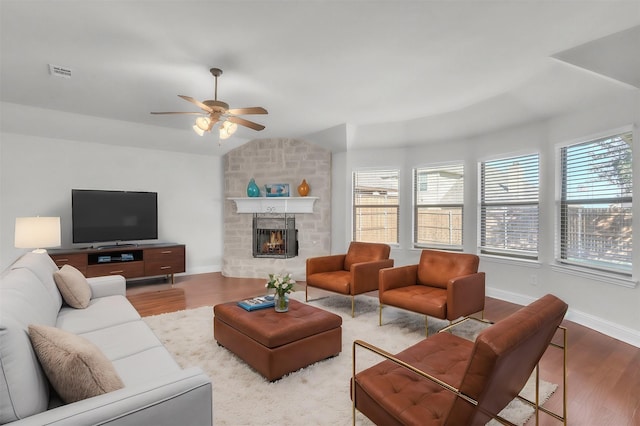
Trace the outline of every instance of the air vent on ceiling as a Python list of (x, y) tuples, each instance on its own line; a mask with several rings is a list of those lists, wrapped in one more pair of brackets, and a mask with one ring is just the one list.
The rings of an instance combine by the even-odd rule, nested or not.
[(54, 76), (65, 78), (71, 78), (72, 71), (70, 68), (51, 64), (49, 64), (49, 70), (51, 75)]

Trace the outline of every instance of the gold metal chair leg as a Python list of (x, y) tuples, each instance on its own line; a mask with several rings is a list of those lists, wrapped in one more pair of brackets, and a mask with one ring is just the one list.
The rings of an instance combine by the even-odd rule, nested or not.
[(428, 331), (428, 317), (429, 316), (425, 315), (425, 333), (427, 338), (429, 334)]
[(305, 285), (305, 302), (308, 302), (308, 285)]
[(355, 316), (355, 296), (353, 295), (351, 296), (352, 318), (356, 317)]
[(379, 305), (379, 326), (382, 326), (382, 315), (383, 305), (381, 302)]

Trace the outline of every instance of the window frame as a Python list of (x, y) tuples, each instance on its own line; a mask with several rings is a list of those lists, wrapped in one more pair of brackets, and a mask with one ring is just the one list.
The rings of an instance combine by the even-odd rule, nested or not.
[[(617, 277), (622, 280), (630, 280), (634, 274), (633, 235), (633, 222), (637, 220), (633, 218), (633, 206), (634, 154), (634, 140), (637, 135), (633, 127), (629, 126), (574, 140), (558, 145), (555, 153), (557, 164), (557, 195), (555, 239), (555, 266), (606, 278), (606, 276)], [(630, 264), (626, 267), (617, 267), (612, 263), (598, 264), (594, 261), (589, 259), (575, 260), (565, 258), (568, 249), (565, 236), (569, 231), (565, 219), (567, 215), (565, 210), (570, 206), (578, 203), (585, 205), (611, 204), (628, 205), (628, 211), (631, 216), (628, 220), (631, 224), (630, 236), (631, 240), (628, 258)], [(631, 190), (628, 195), (615, 197), (593, 197), (565, 199), (567, 182), (565, 182), (565, 156), (568, 148), (592, 144), (629, 134), (632, 140), (629, 145)]]
[[(352, 215), (352, 220), (351, 233), (352, 241), (373, 242), (388, 244), (394, 246), (399, 246), (400, 242), (400, 220), (401, 208), (400, 191), (401, 169), (393, 167), (379, 167), (374, 168), (358, 169), (352, 171), (351, 181), (352, 185), (351, 193)], [(360, 174), (369, 174), (373, 175), (376, 174), (382, 175), (395, 174), (396, 178), (396, 185), (395, 189), (396, 197), (396, 204), (356, 204), (356, 190), (357, 182), (356, 177)], [(357, 230), (358, 218), (358, 211), (361, 209), (388, 209), (395, 210), (396, 219), (395, 222), (395, 241), (389, 241), (361, 239), (363, 230)], [(394, 229), (392, 227), (384, 229)]]
[[(539, 261), (540, 255), (540, 188), (541, 156), (540, 152), (529, 152), (520, 154), (507, 154), (503, 156), (482, 160), (478, 164), (478, 254), (493, 256), (507, 259), (529, 261)], [(535, 235), (535, 251), (524, 247), (517, 248), (501, 247), (493, 247), (487, 244), (487, 207), (501, 208), (508, 212), (508, 208), (531, 207), (535, 208), (535, 232), (512, 232), (514, 236), (523, 235)], [(487, 203), (486, 187), (485, 183), (487, 179), (486, 172), (487, 165), (497, 170), (497, 164), (518, 161), (531, 161), (530, 158), (535, 158), (535, 167), (533, 171), (526, 170), (528, 178), (532, 177), (527, 173), (533, 173), (537, 178), (533, 185), (535, 189), (535, 199), (524, 199), (526, 194), (531, 190), (514, 194), (517, 198), (519, 194), (523, 199), (510, 199), (506, 197), (499, 197), (505, 201), (493, 200)], [(517, 177), (514, 172), (505, 173), (504, 177), (513, 179)], [(505, 219), (505, 241), (508, 240), (509, 233), (506, 229), (507, 222)], [(499, 185), (509, 192), (508, 185)], [(526, 213), (521, 216), (526, 217)]]
[[(429, 248), (454, 251), (462, 251), (464, 248), (464, 217), (465, 185), (466, 181), (465, 170), (465, 162), (461, 160), (457, 161), (444, 163), (425, 165), (413, 168), (412, 173), (412, 183), (413, 205), (412, 213), (413, 217), (412, 236), (412, 247), (415, 249), (422, 249)], [(451, 241), (451, 232), (458, 232), (460, 236), (460, 244), (451, 244), (432, 242), (419, 242), (418, 237), (420, 232), (419, 227), (420, 222), (419, 217), (421, 210), (430, 208), (441, 208), (446, 210), (448, 208), (459, 208), (460, 212), (459, 225), (459, 230), (449, 228), (449, 236)], [(455, 173), (459, 173), (462, 180), (462, 187), (459, 192), (460, 199), (454, 202), (446, 203), (419, 203), (419, 193), (429, 191), (428, 182), (419, 182), (420, 174), (424, 174), (435, 173), (441, 171), (448, 171), (445, 169), (450, 169)], [(423, 183), (427, 187), (423, 189), (421, 187)]]

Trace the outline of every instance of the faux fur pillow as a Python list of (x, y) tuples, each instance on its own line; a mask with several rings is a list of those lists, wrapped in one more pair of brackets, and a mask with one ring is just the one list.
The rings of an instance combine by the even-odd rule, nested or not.
[(53, 327), (37, 325), (29, 325), (29, 336), (40, 363), (51, 384), (65, 403), (70, 403), (116, 390), (125, 387), (112, 364), (93, 343), (81, 337)]
[(66, 303), (73, 308), (82, 309), (86, 308), (89, 304), (92, 295), (90, 286), (82, 273), (77, 269), (70, 265), (65, 265), (58, 271), (54, 272), (54, 279), (59, 290)]

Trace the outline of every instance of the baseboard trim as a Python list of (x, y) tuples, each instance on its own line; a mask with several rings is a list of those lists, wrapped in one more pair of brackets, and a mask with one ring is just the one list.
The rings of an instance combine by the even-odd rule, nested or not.
[[(601, 318), (569, 307), (567, 314), (564, 318), (604, 334), (608, 336), (634, 346), (640, 348), (640, 333), (637, 331)], [(536, 297), (529, 296), (506, 291), (499, 289), (488, 287), (486, 289), (486, 296), (521, 305), (527, 305), (536, 300)]]

